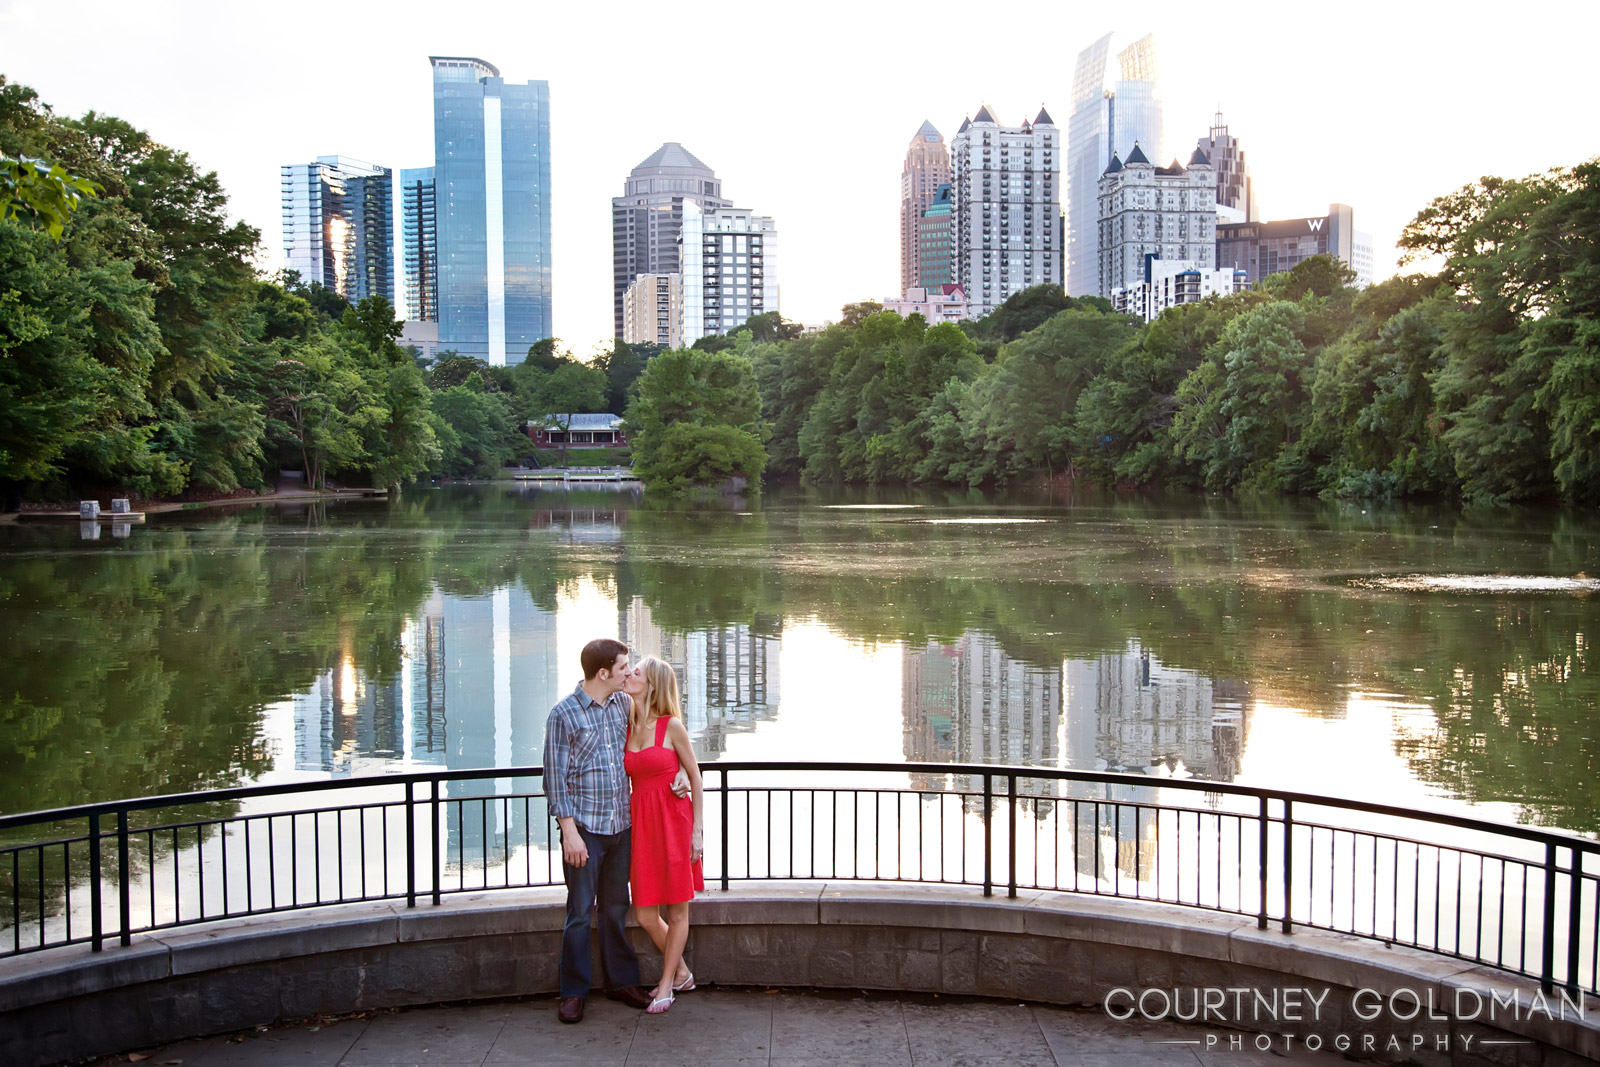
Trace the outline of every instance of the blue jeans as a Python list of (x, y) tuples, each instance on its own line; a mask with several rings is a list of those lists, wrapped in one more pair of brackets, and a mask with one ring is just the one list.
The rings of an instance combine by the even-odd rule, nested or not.
[(568, 892), (560, 969), (560, 992), (562, 997), (588, 997), (592, 985), (590, 913), (598, 900), (598, 924), (602, 963), (608, 990), (640, 985), (638, 956), (625, 937), (625, 924), (630, 904), (629, 883), (631, 852), (631, 828), (614, 835), (596, 835), (578, 826), (578, 830), (588, 850), (587, 864), (581, 868), (562, 863)]

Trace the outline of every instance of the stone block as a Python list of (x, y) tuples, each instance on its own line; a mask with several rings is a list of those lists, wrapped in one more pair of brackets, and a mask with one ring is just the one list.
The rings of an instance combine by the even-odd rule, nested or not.
[[(933, 930), (974, 930), (1018, 933), (1023, 932), (1027, 902), (983, 897), (979, 891), (971, 891), (971, 899), (950, 900), (947, 892), (942, 896), (922, 887), (906, 886), (883, 891), (874, 886), (871, 890), (831, 888), (822, 894), (819, 904), (820, 923), (831, 925), (908, 926)], [(969, 890), (954, 890), (965, 897)]]
[[(150, 996), (151, 1012), (166, 1028), (159, 1036), (161, 1040), (173, 1040), (199, 1032), (216, 1033), (269, 1023), (286, 1015), (291, 1017), (328, 1009), (297, 1011), (283, 1002), (283, 987), (270, 964), (258, 967), (231, 968), (169, 983), (164, 990), (165, 997)], [(197, 1031), (195, 1026), (204, 1026), (205, 1030)]]
[(63, 1001), (0, 1014), (0, 1063), (17, 1065), (56, 1063), (93, 1054), (79, 1051), (82, 1046), (91, 1044), (82, 1032), (74, 1027), (70, 1005)]
[(100, 953), (94, 953), (86, 946), (71, 946), (0, 961), (0, 1014), (12, 1011), (139, 983), (165, 979), (170, 973), (170, 955), (166, 946), (158, 942), (140, 940), (125, 948), (112, 944)]
[(87, 500), (80, 501), (79, 514), (80, 519), (93, 520), (97, 519), (100, 514), (100, 505), (98, 500)]
[(397, 939), (397, 920), (386, 905), (375, 913), (351, 917), (335, 909), (318, 909), (313, 918), (303, 917), (239, 924), (217, 924), (167, 936), (161, 939), (171, 955), (171, 974), (176, 975), (197, 974), (224, 968), (393, 944)]
[(978, 936), (970, 933), (949, 931), (944, 933), (941, 943), (940, 978), (940, 991), (950, 993), (976, 993), (978, 989)]
[(898, 970), (898, 988), (911, 991), (937, 991), (939, 987), (940, 955), (938, 951), (910, 950), (900, 958)]
[(854, 958), (852, 952), (836, 949), (820, 949), (813, 952), (810, 958), (810, 973), (812, 983), (818, 986), (832, 988), (842, 988), (851, 986), (854, 981)]
[(322, 967), (286, 967), (279, 970), (277, 977), (277, 990), (280, 1008), (286, 1017), (299, 1017), (322, 1013), (342, 1013), (375, 1006), (375, 1001), (381, 1002), (388, 967), (382, 962), (370, 965), (362, 961), (333, 958), (325, 961)]
[(862, 988), (873, 989), (893, 989), (897, 978), (899, 953), (891, 951), (868, 951), (856, 954), (854, 971), (856, 984)]

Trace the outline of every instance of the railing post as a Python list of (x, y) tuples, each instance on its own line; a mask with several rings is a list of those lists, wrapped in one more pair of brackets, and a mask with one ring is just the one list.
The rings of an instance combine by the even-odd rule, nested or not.
[(983, 895), (987, 897), (992, 896), (993, 886), (992, 862), (993, 858), (992, 823), (992, 804), (993, 798), (992, 775), (986, 772), (983, 776), (984, 791), (983, 796), (983, 808), (984, 872)]
[(1007, 776), (1008, 822), (1008, 898), (1017, 898), (1017, 831), (1016, 776), (1012, 774)]
[(721, 825), (720, 829), (721, 845), (721, 889), (727, 891), (730, 887), (729, 869), (730, 865), (730, 847), (729, 814), (730, 808), (729, 791), (729, 771), (722, 767), (720, 778), (720, 813)]
[(405, 785), (406, 798), (405, 803), (406, 826), (407, 884), (407, 908), (416, 907), (416, 842), (414, 782), (408, 781)]
[(430, 835), (431, 841), (432, 903), (437, 907), (441, 902), (441, 846), (439, 824), (440, 805), (439, 790), (439, 781), (436, 777), (431, 784), (431, 800), (430, 805), (431, 827)]
[(1259, 884), (1259, 899), (1258, 930), (1266, 930), (1268, 923), (1268, 880), (1269, 818), (1268, 799), (1264, 795), (1259, 798), (1259, 813), (1258, 817), (1259, 831), (1258, 862)]
[(131, 915), (130, 892), (128, 814), (126, 808), (118, 808), (117, 815), (118, 856), (118, 883), (120, 918), (119, 927), (120, 931), (119, 942), (123, 947), (131, 944)]
[(1284, 875), (1283, 879), (1284, 895), (1284, 908), (1282, 920), (1282, 933), (1292, 933), (1292, 888), (1293, 854), (1292, 841), (1293, 837), (1292, 800), (1284, 799)]
[(1581, 942), (1581, 915), (1582, 891), (1583, 854), (1575, 845), (1571, 849), (1571, 874), (1569, 880), (1569, 929), (1567, 950), (1568, 975), (1566, 984), (1569, 991), (1574, 993), (1578, 992), (1578, 982)]
[(1540, 979), (1541, 989), (1546, 993), (1553, 992), (1554, 958), (1556, 847), (1555, 841), (1547, 841), (1544, 877), (1542, 940), (1542, 965)]
[(91, 923), (91, 947), (94, 952), (103, 951), (102, 889), (101, 885), (102, 865), (100, 813), (96, 811), (89, 815), (90, 871)]

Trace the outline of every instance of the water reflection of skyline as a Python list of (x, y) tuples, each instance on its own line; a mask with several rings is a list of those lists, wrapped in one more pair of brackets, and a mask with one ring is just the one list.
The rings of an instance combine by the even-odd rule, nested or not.
[[(391, 679), (369, 679), (346, 662), (328, 669), (291, 701), (292, 737), (278, 736), (279, 770), (341, 777), (413, 769), (536, 765), (541, 762), (547, 710), (579, 679), (576, 663), (567, 670), (561, 655), (574, 655), (599, 620), (616, 618), (616, 633), (640, 656), (658, 654), (679, 672), (686, 723), (703, 761), (723, 757), (733, 736), (753, 736), (761, 758), (783, 758), (784, 736), (803, 729), (807, 708), (782, 706), (785, 622), (781, 616), (688, 630), (663, 627), (645, 597), (634, 593), (618, 606), (609, 586), (592, 585), (554, 610), (542, 609), (519, 582), (482, 596), (460, 596), (436, 588), (404, 628), (401, 670)], [(977, 763), (1175, 774), (1229, 781), (1239, 773), (1252, 701), (1250, 685), (1168, 665), (1136, 641), (1121, 650), (1065, 660), (1055, 669), (1017, 659), (990, 632), (971, 628), (954, 641), (900, 645), (900, 752), (853, 751), (850, 759)], [(1060, 784), (1028, 778), (1018, 783), (1023, 792), (1054, 795)], [(827, 664), (794, 662), (786, 668), (808, 674), (827, 670)]]

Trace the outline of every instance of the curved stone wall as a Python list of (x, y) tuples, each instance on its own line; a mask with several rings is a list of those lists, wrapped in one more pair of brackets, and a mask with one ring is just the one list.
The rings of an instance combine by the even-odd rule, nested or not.
[[(1317, 1045), (1367, 1059), (1434, 1064), (1561, 1064), (1600, 1060), (1600, 1005), (1557, 993), (1541, 999), (1537, 985), (1435, 956), (1341, 935), (1256, 930), (1254, 920), (1129, 901), (1044, 893), (1008, 900), (957, 887), (782, 883), (706, 893), (695, 903), (689, 959), (702, 983), (941, 992), (1091, 1006), (1114, 1014), (1195, 1015), (1195, 1039), (1218, 1053)], [(0, 962), (0, 1063), (25, 1067), (82, 1058), (321, 1013), (554, 992), (563, 907), (561, 890), (534, 890), (448, 898), (442, 906), (354, 905), (188, 928), (94, 954), (81, 947)], [(648, 974), (659, 958), (635, 929)]]

